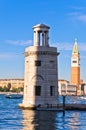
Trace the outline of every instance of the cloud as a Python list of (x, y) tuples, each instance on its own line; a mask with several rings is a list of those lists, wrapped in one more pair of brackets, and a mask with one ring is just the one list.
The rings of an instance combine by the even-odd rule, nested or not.
[(85, 7), (76, 6), (72, 6), (72, 8), (71, 6), (72, 12), (67, 14), (76, 20), (83, 21), (81, 22), (86, 22), (86, 14), (84, 13), (86, 9)]
[(5, 42), (9, 44), (15, 45), (26, 46), (27, 45), (31, 45), (32, 44), (32, 40), (25, 40), (27, 41), (23, 40), (6, 40)]
[(0, 59), (11, 59), (19, 56), (20, 55), (16, 53), (12, 53), (8, 52), (10, 53), (0, 53)]
[[(61, 56), (67, 59), (70, 59), (71, 57), (74, 44), (75, 43), (68, 42), (70, 43), (66, 42), (55, 42), (57, 43), (53, 43), (49, 46), (52, 46), (57, 47), (58, 52), (60, 52), (59, 58)], [(79, 50), (80, 54), (80, 58), (81, 60), (85, 60), (86, 58), (86, 44), (84, 41), (83, 43), (79, 42), (78, 45)]]
[(72, 6), (71, 8), (75, 10), (80, 10), (81, 11), (85, 9), (84, 7), (76, 6)]
[(81, 15), (76, 18), (79, 19), (81, 21), (86, 22), (86, 13), (85, 15)]
[(84, 55), (80, 55), (80, 59), (83, 60), (81, 59), (86, 59), (86, 56)]
[(69, 13), (68, 15), (77, 20), (84, 22), (86, 22), (86, 14), (79, 12), (71, 12), (73, 13)]
[(80, 43), (79, 46), (79, 50), (82, 51), (86, 51), (86, 43)]
[(0, 54), (0, 59), (6, 58), (6, 59), (12, 56), (10, 54), (10, 56), (7, 54)]
[(51, 44), (51, 45), (58, 48), (58, 50), (63, 50), (67, 51), (70, 50), (68, 51), (72, 50), (73, 46), (73, 44), (65, 42), (55, 42), (57, 43)]
[[(65, 42), (55, 42), (57, 43), (53, 43), (50, 45), (58, 48), (58, 50), (71, 51), (72, 51), (74, 43), (69, 42), (71, 43)], [(78, 43), (79, 49), (81, 51), (86, 51), (86, 43)]]
[(13, 55), (9, 54), (5, 54), (7, 53), (3, 54), (0, 54), (0, 59), (8, 59), (13, 57)]

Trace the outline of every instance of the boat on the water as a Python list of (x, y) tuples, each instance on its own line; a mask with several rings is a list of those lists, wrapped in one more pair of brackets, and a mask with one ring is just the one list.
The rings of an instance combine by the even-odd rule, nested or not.
[(6, 98), (13, 99), (19, 99), (23, 97), (23, 95), (21, 94), (9, 94), (5, 95)]
[(80, 99), (86, 100), (86, 96), (80, 96)]

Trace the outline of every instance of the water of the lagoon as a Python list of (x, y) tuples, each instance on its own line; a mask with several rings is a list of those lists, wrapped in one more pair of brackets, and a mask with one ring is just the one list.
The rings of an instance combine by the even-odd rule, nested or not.
[[(4, 95), (0, 95), (0, 130), (86, 130), (86, 111), (65, 111), (65, 116), (63, 116), (63, 112), (51, 111), (40, 111), (22, 110), (18, 109), (18, 104), (22, 102), (22, 99), (6, 99)], [(79, 98), (77, 98), (71, 97), (71, 101), (74, 103), (75, 103), (77, 99), (78, 104), (80, 102), (81, 102)], [(68, 101), (70, 101), (70, 97), (66, 97), (68, 98)], [(82, 103), (86, 103), (86, 101), (82, 101)]]

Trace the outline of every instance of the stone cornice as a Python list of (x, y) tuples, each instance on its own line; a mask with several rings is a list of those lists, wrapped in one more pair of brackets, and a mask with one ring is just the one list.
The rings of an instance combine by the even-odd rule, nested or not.
[(36, 52), (38, 51), (31, 51), (29, 52), (25, 52), (24, 55), (26, 57), (30, 55), (57, 55), (58, 57), (59, 53), (58, 52), (54, 52), (42, 51)]

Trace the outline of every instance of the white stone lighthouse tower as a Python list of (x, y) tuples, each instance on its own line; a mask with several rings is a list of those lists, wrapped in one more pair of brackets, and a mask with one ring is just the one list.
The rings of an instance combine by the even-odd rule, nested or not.
[(55, 47), (50, 47), (49, 44), (49, 29), (51, 28), (43, 24), (39, 24), (33, 27), (34, 35), (34, 45), (26, 48), (25, 53), (25, 69), (24, 86), (24, 95), (22, 104), (19, 104), (19, 107), (24, 108), (29, 108), (33, 109), (39, 107), (43, 108), (43, 107), (47, 108), (48, 107), (53, 107), (57, 106), (58, 102), (58, 82), (57, 61), (57, 57), (59, 53), (57, 52), (57, 48)]

